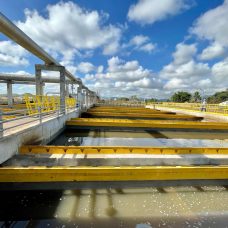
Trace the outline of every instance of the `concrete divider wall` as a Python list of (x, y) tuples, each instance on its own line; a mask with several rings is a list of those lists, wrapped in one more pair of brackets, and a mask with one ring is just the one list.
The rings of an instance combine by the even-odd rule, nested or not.
[(52, 140), (65, 129), (65, 122), (68, 120), (79, 116), (79, 112), (77, 110), (72, 112), (46, 121), (41, 124), (36, 125), (23, 130), (0, 139), (0, 164), (4, 162), (10, 158), (14, 155), (18, 153), (18, 150), (21, 145), (31, 144), (35, 145), (36, 144), (46, 144), (50, 142)]

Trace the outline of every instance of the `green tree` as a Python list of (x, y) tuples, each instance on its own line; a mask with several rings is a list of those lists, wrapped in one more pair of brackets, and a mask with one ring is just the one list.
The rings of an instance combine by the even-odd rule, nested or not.
[(228, 100), (228, 89), (225, 91), (218, 92), (211, 96), (207, 98), (208, 103), (220, 103)]
[(137, 96), (138, 95), (134, 95), (130, 97), (130, 100), (134, 100), (135, 101), (139, 100)]
[(190, 93), (183, 91), (179, 91), (175, 93), (174, 93), (171, 98), (171, 101), (174, 102), (180, 102), (178, 103), (189, 102), (191, 99), (192, 95)]
[(202, 99), (199, 92), (197, 91), (193, 94), (192, 101), (195, 102), (200, 102)]

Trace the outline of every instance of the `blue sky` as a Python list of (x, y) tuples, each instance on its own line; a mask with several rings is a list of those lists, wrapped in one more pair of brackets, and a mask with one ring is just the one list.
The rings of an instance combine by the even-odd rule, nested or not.
[[(228, 1), (218, 0), (207, 1), (203, 0), (117, 0), (113, 1), (101, 0), (54, 1), (24, 0), (19, 1), (9, 0), (0, 2), (0, 11), (11, 20), (42, 47), (70, 70), (76, 76), (81, 78), (88, 87), (106, 97), (135, 95), (147, 98), (151, 97), (166, 98), (176, 91), (185, 90), (191, 92), (198, 90), (208, 94), (228, 88), (228, 60), (227, 56), (228, 40)], [(43, 62), (31, 55), (1, 34), (0, 36), (0, 72), (26, 74), (34, 74), (34, 64)], [(34, 86), (14, 85), (14, 93), (34, 92)], [(57, 86), (46, 84), (46, 92), (58, 90)], [(5, 92), (6, 87), (0, 83), (0, 93)]]

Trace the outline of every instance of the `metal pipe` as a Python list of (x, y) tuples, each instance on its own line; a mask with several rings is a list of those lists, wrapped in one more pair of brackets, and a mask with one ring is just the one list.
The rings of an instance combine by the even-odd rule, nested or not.
[[(17, 82), (13, 82), (13, 84), (18, 84), (22, 85), (20, 84), (25, 85), (23, 84), (30, 85), (35, 85), (35, 82), (32, 82), (28, 81), (30, 82), (26, 81), (15, 81)], [(6, 84), (7, 82), (7, 80), (0, 80), (1, 85), (2, 84)]]
[[(12, 74), (8, 74), (0, 73), (0, 79), (1, 81), (5, 81), (7, 82), (9, 80), (13, 82), (35, 82), (35, 76), (33, 75), (22, 75)], [(60, 80), (57, 76), (56, 78), (52, 78), (45, 76), (46, 77), (42, 77), (41, 80), (42, 82), (51, 83), (59, 83), (60, 81)], [(68, 79), (65, 81), (70, 82), (70, 80)], [(76, 84), (82, 84), (80, 83), (76, 82), (78, 83)]]
[[(60, 65), (58, 62), (45, 51), (36, 43), (28, 36), (14, 24), (5, 16), (0, 12), (0, 32), (1, 32), (14, 41), (18, 44), (23, 47), (27, 50), (32, 53), (36, 56), (41, 59), (48, 65)], [(73, 81), (75, 81), (79, 83), (81, 83), (80, 79), (74, 77), (70, 72), (66, 70), (66, 76)]]

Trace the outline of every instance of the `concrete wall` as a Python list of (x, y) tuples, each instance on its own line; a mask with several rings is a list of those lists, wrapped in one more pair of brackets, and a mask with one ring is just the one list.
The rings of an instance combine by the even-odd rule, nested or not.
[(72, 112), (46, 121), (41, 124), (31, 127), (16, 133), (2, 138), (0, 140), (0, 164), (12, 157), (14, 155), (18, 153), (18, 150), (21, 145), (26, 144), (47, 144), (65, 129), (65, 122), (71, 118), (78, 117), (80, 112), (76, 111)]

